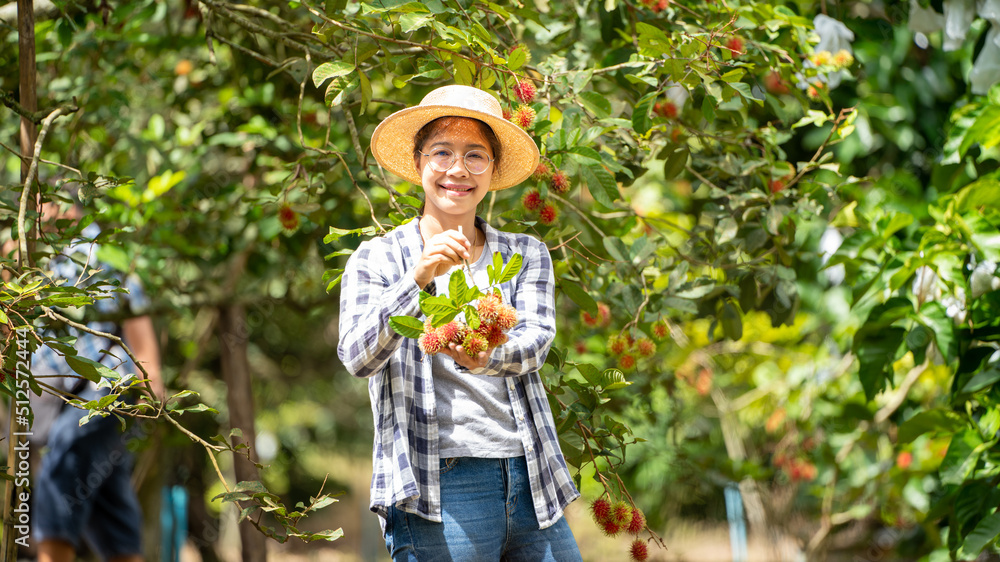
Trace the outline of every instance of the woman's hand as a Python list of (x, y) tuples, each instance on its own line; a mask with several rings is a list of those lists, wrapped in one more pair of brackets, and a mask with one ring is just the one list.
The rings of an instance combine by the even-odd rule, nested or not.
[(448, 230), (435, 235), (425, 242), (423, 252), (417, 261), (413, 276), (418, 286), (423, 289), (435, 278), (446, 273), (451, 268), (471, 258), (471, 243), (465, 235), (455, 230)]
[(480, 352), (476, 357), (470, 357), (465, 351), (462, 345), (451, 343), (440, 351), (453, 358), (455, 362), (469, 370), (475, 370), (485, 367), (489, 358), (488, 352), (484, 351)]

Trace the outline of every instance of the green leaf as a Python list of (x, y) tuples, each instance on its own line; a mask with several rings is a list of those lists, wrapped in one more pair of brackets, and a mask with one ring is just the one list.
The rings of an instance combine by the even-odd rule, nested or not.
[(614, 368), (604, 370), (602, 377), (602, 383), (601, 385), (604, 391), (611, 391), (626, 387), (632, 384), (631, 382), (626, 380), (624, 374), (621, 370)]
[(212, 498), (212, 501), (220, 500), (224, 503), (229, 502), (245, 501), (252, 500), (251, 496), (245, 493), (241, 492), (225, 492), (218, 495)]
[(965, 425), (961, 417), (952, 411), (941, 409), (935, 409), (922, 412), (903, 422), (899, 427), (897, 437), (898, 443), (902, 444), (911, 443), (918, 437), (926, 433), (943, 434), (952, 434)]
[(515, 71), (521, 68), (527, 61), (525, 49), (514, 49), (507, 61), (508, 70)]
[(608, 236), (603, 238), (603, 245), (610, 256), (615, 260), (621, 262), (628, 262), (630, 261), (628, 249), (620, 238)]
[(200, 403), (187, 407), (177, 408), (171, 410), (179, 413), (186, 412), (192, 412), (196, 413), (201, 412), (209, 412), (217, 414), (218, 411), (204, 404)]
[(942, 483), (947, 484), (961, 484), (970, 475), (979, 459), (980, 454), (975, 451), (983, 444), (982, 439), (977, 430), (973, 429), (966, 429), (954, 435), (939, 469)]
[(425, 299), (420, 303), (421, 311), (428, 316), (449, 314), (458, 312), (458, 306), (457, 308), (450, 298), (442, 296), (433, 296)]
[(497, 282), (497, 284), (505, 283), (513, 279), (518, 274), (522, 267), (523, 257), (519, 254), (514, 254), (504, 268)]
[(449, 280), (448, 294), (453, 303), (459, 304), (463, 304), (469, 301), (465, 297), (465, 291), (468, 286), (466, 280), (465, 274), (463, 270), (460, 269), (453, 272)]
[(238, 523), (242, 522), (245, 519), (257, 511), (261, 509), (261, 506), (257, 505), (251, 505), (242, 509), (238, 518)]
[(269, 493), (266, 487), (259, 481), (239, 481), (233, 491), (240, 492), (247, 492), (252, 494), (263, 493)]
[(703, 99), (702, 108), (702, 113), (706, 121), (710, 123), (715, 120), (715, 105), (711, 97), (707, 96)]
[(414, 31), (422, 28), (433, 22), (435, 18), (433, 14), (412, 12), (407, 14), (402, 15), (399, 19), (400, 24), (403, 32), (408, 34)]
[(854, 352), (859, 357), (859, 377), (868, 400), (872, 400), (885, 386), (887, 378), (887, 369), (895, 360), (896, 352), (906, 336), (906, 330), (897, 326), (888, 328), (870, 329), (862, 328), (855, 337)]
[(992, 513), (984, 518), (976, 525), (975, 529), (966, 536), (962, 548), (965, 553), (974, 557), (979, 554), (982, 550), (1000, 534), (1000, 513)]
[(481, 323), (477, 308), (471, 305), (466, 305), (464, 308), (465, 317), (467, 325), (473, 330), (479, 329)]
[(982, 111), (973, 124), (967, 131), (959, 149), (959, 153), (964, 156), (967, 151), (973, 144), (978, 143), (985, 149), (996, 145), (1000, 141), (1000, 137), (997, 133), (1000, 128), (1000, 106), (989, 105)]
[(597, 302), (578, 284), (565, 278), (561, 278), (559, 285), (562, 290), (567, 296), (582, 309), (593, 317), (597, 317)]
[(68, 364), (74, 372), (84, 377), (92, 382), (99, 382), (102, 378), (110, 380), (118, 380), (122, 377), (115, 371), (100, 363), (84, 357), (68, 355), (65, 358)]
[(613, 201), (619, 197), (617, 184), (613, 176), (600, 164), (595, 164), (588, 166), (581, 166), (581, 175), (586, 184), (589, 191), (596, 201), (607, 208), (613, 208)]
[(354, 71), (356, 65), (346, 62), (338, 61), (323, 63), (314, 69), (312, 77), (315, 87), (318, 87), (327, 80), (331, 78), (347, 75)]
[(344, 533), (342, 527), (335, 530), (325, 530), (320, 532), (303, 534), (302, 538), (308, 541), (323, 540), (329, 541), (331, 542), (343, 537)]
[(328, 244), (333, 242), (344, 236), (351, 235), (355, 235), (370, 236), (376, 234), (376, 227), (371, 226), (350, 230), (339, 229), (331, 226), (329, 228), (329, 232), (323, 239), (324, 243)]
[(663, 152), (667, 152), (667, 156), (664, 165), (664, 180), (672, 180), (684, 171), (690, 154), (689, 150), (686, 146), (678, 145), (672, 145)]
[(424, 324), (418, 319), (413, 317), (400, 315), (391, 317), (389, 321), (391, 328), (397, 333), (405, 337), (412, 338), (418, 338), (423, 334)]
[(359, 86), (360, 79), (356, 76), (348, 82), (345, 78), (338, 78), (331, 82), (325, 93), (324, 100), (326, 104), (331, 107), (335, 107), (341, 105), (354, 90)]
[(637, 134), (641, 136), (646, 134), (652, 127), (651, 110), (659, 93), (654, 91), (640, 98), (633, 109), (632, 120), (633, 128)]
[(1000, 381), (1000, 369), (995, 368), (991, 368), (978, 373), (969, 380), (962, 388), (961, 392), (966, 393), (972, 393), (995, 384), (998, 381)]
[(592, 91), (585, 91), (578, 94), (579, 100), (585, 109), (599, 119), (601, 119), (609, 117), (612, 109), (610, 101), (607, 97)]
[(603, 161), (600, 155), (595, 149), (585, 146), (575, 146), (568, 151), (573, 154), (582, 156), (585, 158), (579, 161), (584, 164), (590, 165), (595, 161), (599, 163)]
[(724, 302), (720, 320), (725, 336), (733, 341), (737, 341), (741, 339), (743, 334), (743, 328), (741, 315), (735, 305), (731, 302)]
[(497, 276), (502, 272), (503, 262), (502, 256), (500, 252), (495, 252), (492, 261), (492, 265), (487, 266), (489, 284), (492, 286), (497, 284)]
[(596, 386), (600, 386), (602, 381), (602, 375), (600, 370), (596, 367), (590, 364), (577, 364), (576, 368), (591, 385)]
[(475, 77), (475, 68), (474, 64), (462, 57), (453, 53), (452, 58), (454, 69), (455, 82), (460, 85), (472, 85)]

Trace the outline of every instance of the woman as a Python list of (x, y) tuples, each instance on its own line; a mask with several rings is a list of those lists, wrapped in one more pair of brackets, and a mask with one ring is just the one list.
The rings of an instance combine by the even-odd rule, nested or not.
[[(491, 191), (515, 186), (535, 171), (540, 157), (529, 135), (502, 117), (501, 106), (491, 94), (468, 86), (446, 86), (430, 92), (417, 106), (398, 111), (384, 120), (372, 135), (372, 152), (379, 163), (395, 174), (424, 188), (425, 202), (422, 216), (379, 238), (364, 242), (349, 260), (342, 280), (339, 356), (353, 376), (368, 377), (375, 430), (370, 508), (379, 515), (393, 560), (554, 560), (581, 560), (578, 548), (563, 515), (564, 507), (579, 496), (561, 452), (548, 402), (539, 373), (555, 334), (554, 283), (551, 258), (545, 245), (531, 236), (497, 231), (476, 215), (477, 204)], [(421, 289), (438, 295), (446, 293), (451, 270), (466, 266), (479, 287), (485, 288), (485, 266), (498, 251), (506, 264), (515, 253), (525, 259), (518, 275), (500, 288), (505, 301), (517, 308), (518, 322), (504, 345), (471, 357), (455, 343), (438, 355), (425, 357), (416, 342), (392, 331), (388, 318), (397, 315), (420, 316), (418, 297)]]

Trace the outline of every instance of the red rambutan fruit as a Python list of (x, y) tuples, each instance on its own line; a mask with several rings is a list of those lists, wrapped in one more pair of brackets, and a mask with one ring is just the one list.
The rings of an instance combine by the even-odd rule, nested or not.
[(496, 319), (496, 325), (504, 332), (513, 328), (517, 323), (517, 313), (515, 308), (509, 305), (502, 304)]
[(637, 508), (633, 508), (631, 519), (626, 529), (627, 532), (632, 535), (638, 535), (646, 527), (646, 521), (643, 512)]
[(496, 323), (501, 311), (503, 305), (502, 298), (499, 293), (489, 293), (479, 298), (477, 305), (477, 309), (481, 323), (491, 324)]
[(677, 117), (679, 112), (677, 106), (670, 100), (655, 103), (652, 111), (656, 114), (664, 118), (673, 119)]
[(476, 332), (469, 332), (465, 337), (462, 344), (463, 349), (468, 356), (474, 358), (481, 352), (486, 350), (488, 346), (487, 340), (480, 334)]
[(567, 174), (561, 170), (557, 170), (553, 174), (550, 180), (550, 187), (556, 192), (560, 194), (567, 193), (571, 188), (571, 182)]
[(617, 334), (609, 337), (608, 342), (608, 352), (614, 356), (620, 356), (627, 350), (628, 344), (627, 340), (623, 337)]
[(623, 528), (629, 524), (632, 518), (632, 510), (630, 506), (623, 501), (618, 501), (611, 507), (611, 517), (613, 521)]
[(669, 329), (665, 321), (659, 320), (653, 324), (651, 329), (653, 337), (658, 341), (663, 341), (668, 337), (669, 333)]
[(635, 367), (636, 363), (636, 359), (633, 355), (626, 353), (619, 358), (618, 365), (622, 370), (629, 370)]
[(425, 333), (420, 336), (418, 340), (418, 345), (422, 352), (426, 354), (431, 355), (438, 353), (447, 345), (447, 341), (441, 339), (437, 332), (433, 331), (434, 332)]
[(529, 190), (524, 196), (522, 200), (522, 204), (525, 209), (529, 211), (538, 211), (544, 204), (544, 200), (541, 196), (538, 190)]
[(725, 45), (726, 49), (730, 50), (733, 57), (735, 58), (744, 53), (744, 43), (742, 39), (738, 36), (731, 36), (727, 41)]
[(642, 357), (648, 357), (654, 354), (656, 350), (656, 345), (651, 339), (647, 338), (640, 338), (636, 343), (638, 354)]
[(539, 163), (532, 175), (532, 179), (536, 181), (543, 181), (547, 180), (552, 176), (552, 172), (547, 163), (543, 161)]
[(622, 530), (622, 526), (617, 523), (611, 519), (607, 519), (600, 524), (602, 529), (605, 534), (610, 537), (614, 537), (620, 534)]
[(290, 232), (295, 230), (299, 225), (300, 221), (298, 213), (287, 204), (282, 204), (279, 208), (278, 213), (278, 217), (283, 229)]
[(779, 73), (776, 71), (770, 71), (764, 78), (764, 84), (767, 90), (773, 94), (780, 95), (788, 94), (790, 90)]
[(481, 334), (486, 340), (488, 348), (493, 348), (498, 347), (507, 342), (508, 338), (499, 325), (493, 324), (482, 324), (477, 332)]
[(594, 501), (591, 505), (591, 513), (595, 522), (599, 524), (607, 521), (611, 514), (611, 504), (607, 499), (602, 497)]
[(463, 340), (468, 330), (464, 324), (456, 321), (452, 321), (436, 329), (440, 338), (446, 343), (461, 343)]
[(536, 93), (536, 88), (533, 82), (529, 80), (520, 80), (513, 88), (514, 94), (521, 103), (526, 104), (530, 103), (534, 100)]
[(642, 562), (648, 559), (649, 554), (646, 542), (641, 539), (636, 539), (630, 544), (629, 552), (632, 559), (638, 562)]
[(534, 109), (527, 105), (520, 105), (514, 112), (510, 120), (511, 121), (520, 127), (525, 130), (532, 128), (536, 117), (536, 113)]
[(550, 204), (545, 204), (539, 212), (539, 221), (544, 225), (549, 225), (553, 224), (556, 220), (557, 216), (557, 212), (554, 206)]

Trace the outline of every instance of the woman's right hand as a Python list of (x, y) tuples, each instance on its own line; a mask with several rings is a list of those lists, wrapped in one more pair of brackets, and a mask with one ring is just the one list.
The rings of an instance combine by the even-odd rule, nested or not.
[(422, 289), (428, 285), (435, 278), (446, 273), (451, 268), (471, 258), (471, 243), (465, 235), (455, 230), (448, 230), (437, 234), (425, 241), (423, 253), (418, 259), (413, 276), (418, 286)]

